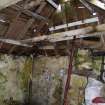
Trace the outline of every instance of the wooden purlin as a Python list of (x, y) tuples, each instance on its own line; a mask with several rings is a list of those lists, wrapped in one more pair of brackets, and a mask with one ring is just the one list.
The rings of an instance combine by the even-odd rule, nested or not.
[(0, 38), (0, 42), (1, 42), (13, 45), (17, 46), (21, 46), (25, 47), (29, 48), (27, 47), (32, 47), (32, 45), (27, 44), (23, 43), (20, 41), (13, 40), (9, 39), (6, 39)]
[(53, 6), (53, 7), (57, 9), (58, 7), (58, 5), (52, 0), (45, 0)]
[[(72, 70), (73, 70), (73, 60), (74, 60), (74, 53), (75, 53), (75, 39), (73, 40), (73, 42), (71, 43), (71, 48), (69, 49), (69, 52), (70, 54), (69, 54), (69, 66), (68, 66), (68, 74), (67, 74), (67, 80), (66, 80), (65, 90), (64, 90), (64, 102), (63, 105), (68, 105), (68, 92), (70, 88), (70, 83), (71, 83), (71, 75), (72, 75)], [(75, 37), (74, 37), (75, 38)], [(70, 46), (69, 47), (70, 47)]]
[(13, 6), (12, 7), (12, 8), (18, 11), (22, 10), (23, 13), (29, 16), (31, 16), (36, 19), (41, 20), (48, 21), (46, 20), (49, 20), (44, 17), (38, 14), (27, 9), (25, 9), (19, 6), (20, 5), (15, 5)]
[[(34, 13), (28, 10), (24, 9), (21, 7), (17, 5), (15, 5), (17, 8), (21, 10), (21, 12), (26, 13), (27, 15), (31, 15), (35, 17), (35, 18), (34, 20), (34, 18), (28, 20), (27, 24), (23, 27), (22, 31), (19, 33), (18, 38), (15, 38), (18, 40), (22, 38), (24, 38), (24, 37), (26, 34), (28, 30), (32, 25), (35, 21), (35, 20), (36, 19), (43, 20), (47, 20), (45, 18), (41, 16), (36, 13)], [(17, 45), (13, 46), (10, 50), (9, 53), (11, 53), (15, 50), (16, 46)], [(46, 5), (44, 1), (43, 3), (45, 4), (43, 7)], [(40, 11), (41, 10), (37, 11), (40, 12)], [(42, 6), (42, 5), (41, 4), (41, 6)], [(25, 7), (25, 6), (24, 5), (24, 7)], [(41, 8), (40, 7), (40, 9), (41, 9)], [(28, 13), (29, 14), (27, 14), (27, 13)]]
[[(52, 38), (54, 43), (55, 42), (59, 41), (59, 39), (59, 38), (63, 40), (60, 40), (61, 41), (72, 40), (72, 38), (75, 34), (77, 37), (78, 38), (83, 38), (87, 37), (96, 36), (104, 35), (105, 37), (105, 30), (104, 32), (105, 28), (104, 30), (105, 24), (103, 24), (101, 25), (96, 26), (95, 30), (100, 31), (98, 32), (90, 33), (90, 32), (94, 31), (94, 28), (92, 27), (87, 27), (82, 29), (72, 30), (74, 31), (70, 31), (68, 32), (67, 30), (67, 33), (69, 33), (67, 37), (67, 34), (66, 37), (64, 33), (66, 32), (63, 33), (64, 34), (60, 33), (56, 35), (54, 34), (47, 36), (48, 35), (44, 36), (41, 36), (30, 39), (24, 40), (20, 40), (20, 42), (26, 44), (27, 43), (31, 43), (32, 44), (37, 42), (46, 41), (52, 42)], [(97, 42), (93, 43), (95, 42), (92, 43), (90, 42), (88, 43), (86, 41), (81, 41), (82, 46), (84, 44), (85, 45), (89, 45), (89, 44), (90, 43), (90, 45), (94, 44), (93, 45), (96, 45), (97, 48), (97, 44), (95, 44)], [(91, 46), (91, 48), (93, 47), (94, 48), (96, 47), (94, 46)], [(19, 39), (18, 39), (15, 41), (19, 41)], [(87, 30), (88, 29), (88, 31), (84, 31)], [(74, 33), (75, 30), (76, 33)], [(90, 34), (88, 34), (89, 32)], [(87, 43), (83, 43), (85, 42)], [(102, 43), (100, 44), (102, 45)], [(102, 48), (102, 46), (100, 47)]]
[(95, 36), (105, 35), (105, 24), (100, 24), (102, 25), (92, 26), (87, 26), (89, 27), (74, 30), (72, 30), (64, 32), (55, 33), (50, 35), (45, 35), (37, 37), (32, 38), (25, 40), (23, 40), (23, 42), (28, 43), (34, 43), (43, 41), (56, 42), (70, 40), (72, 40), (75, 35), (77, 39), (78, 38), (81, 38)]
[[(17, 39), (18, 40), (19, 40), (25, 36), (27, 31), (28, 31), (28, 30), (32, 25), (35, 20), (33, 19), (29, 19), (29, 20), (26, 25), (27, 26), (24, 26), (22, 31), (20, 33)], [(12, 53), (13, 51), (16, 47), (16, 45), (14, 46), (10, 49), (9, 53)]]
[[(99, 0), (86, 0), (87, 2), (92, 4), (104, 10), (105, 10), (105, 4), (103, 3)], [(104, 0), (104, 2), (105, 2), (105, 1)]]
[[(36, 11), (36, 13), (41, 14), (41, 13), (45, 7), (46, 7), (47, 3), (43, 1), (43, 3), (42, 1), (39, 7)], [(45, 22), (42, 20), (40, 20), (40, 24), (38, 24), (38, 29), (36, 29), (36, 31), (40, 31), (41, 27), (43, 27), (43, 24), (47, 23), (46, 22), (45, 20)], [(20, 52), (22, 53), (27, 52), (27, 48), (24, 48), (24, 51)], [(39, 33), (36, 33), (38, 32), (34, 33), (36, 35)], [(35, 19), (36, 23), (38, 22), (36, 21)]]
[[(16, 52), (18, 48), (22, 49), (19, 53), (24, 53), (26, 51), (27, 53), (28, 49), (27, 46), (33, 46), (30, 44), (24, 43), (20, 40), (24, 39), (29, 38), (36, 35), (36, 33), (32, 31), (34, 31), (34, 29), (35, 29), (39, 31), (40, 35), (42, 34), (44, 28), (44, 33), (46, 29), (48, 33), (47, 26), (48, 28), (48, 22), (47, 18), (51, 17), (51, 15), (55, 10), (55, 8), (47, 2), (45, 1), (47, 0), (41, 0), (42, 1), (38, 4), (37, 8), (38, 6), (37, 10), (36, 7), (32, 6), (33, 7), (29, 9), (31, 10), (26, 9), (29, 7), (25, 6), (27, 7), (24, 6), (27, 5), (31, 2), (22, 2), (21, 1), (22, 5), (20, 3), (15, 5), (13, 5), (9, 8), (4, 11), (5, 12), (9, 12), (7, 11), (11, 12), (11, 14), (10, 19), (12, 20), (9, 26), (8, 30), (6, 31), (5, 38), (3, 35), (3, 40), (1, 36), (0, 40), (1, 40), (0, 42), (2, 42), (1, 46), (1, 50), (9, 51), (9, 53), (11, 53)], [(35, 19), (35, 20), (32, 24), (33, 27), (29, 30), (29, 27), (27, 26), (30, 19), (28, 18)], [(18, 12), (19, 14), (17, 17)], [(36, 1), (36, 0), (34, 1), (35, 3)], [(31, 34), (34, 33), (34, 35)], [(36, 10), (33, 9), (35, 8)], [(17, 19), (15, 18), (18, 17)], [(30, 0), (26, 0), (28, 1)], [(13, 17), (12, 15), (13, 13)], [(19, 24), (18, 22), (19, 20)], [(23, 49), (22, 48), (23, 45)], [(38, 1), (40, 0), (37, 0)], [(8, 13), (7, 14), (8, 16)], [(11, 18), (12, 16), (12, 19)], [(31, 28), (31, 25), (30, 26)]]
[[(22, 34), (23, 31), (25, 31), (25, 28), (24, 28), (27, 23), (21, 20), (20, 15), (22, 14), (22, 10), (18, 11), (18, 13), (15, 18), (13, 22), (11, 23), (9, 28), (6, 34), (6, 38), (16, 39), (15, 40), (17, 39), (18, 40), (23, 37), (25, 36), (23, 35), (24, 36), (20, 36), (20, 32)], [(9, 53), (18, 45), (13, 45), (13, 46), (9, 48), (9, 52), (7, 53)], [(28, 2), (28, 0), (26, 0), (24, 6), (23, 4), (23, 8)], [(2, 47), (5, 45), (4, 43)], [(4, 46), (4, 48), (5, 48), (5, 47)]]
[(21, 0), (0, 0), (0, 10), (10, 6), (19, 2), (19, 1), (23, 1)]
[(58, 30), (72, 27), (77, 26), (84, 25), (85, 24), (94, 23), (99, 21), (98, 17), (93, 17), (95, 18), (90, 18), (78, 21), (66, 24), (64, 24), (57, 26), (49, 28), (50, 31), (54, 31)]
[[(10, 26), (6, 32), (4, 36), (5, 39), (12, 39), (10, 40), (15, 39), (18, 34), (18, 32), (21, 32), (18, 30), (21, 30), (25, 23), (20, 21), (19, 22), (18, 20), (20, 15), (21, 13), (20, 11), (16, 16), (12, 23), (10, 23)], [(1, 49), (6, 47), (6, 44), (2, 42), (1, 41), (0, 46)], [(18, 25), (17, 23), (16, 25), (17, 22), (18, 21)], [(9, 49), (11, 48), (10, 46)], [(15, 26), (15, 27), (14, 28), (14, 26)], [(16, 31), (17, 31), (17, 32), (16, 33)]]

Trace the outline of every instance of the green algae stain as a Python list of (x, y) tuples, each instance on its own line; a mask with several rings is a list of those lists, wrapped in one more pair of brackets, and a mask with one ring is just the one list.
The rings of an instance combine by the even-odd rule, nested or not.
[(27, 58), (24, 64), (24, 68), (23, 69), (20, 73), (20, 80), (21, 84), (20, 82), (21, 86), (21, 87), (23, 91), (27, 91), (30, 78), (31, 78), (32, 70), (32, 59), (31, 58)]
[(51, 104), (54, 105), (61, 105), (62, 101), (62, 96), (63, 92), (62, 89), (63, 91), (62, 84), (63, 83), (61, 79), (59, 79), (57, 86), (56, 84), (55, 90), (53, 94), (53, 98), (55, 99), (54, 103)]
[[(28, 84), (31, 76), (32, 64), (32, 59), (28, 57), (29, 58), (23, 57), (19, 57), (17, 58), (13, 56), (4, 55), (0, 54), (0, 105), (22, 105), (19, 103), (24, 102), (24, 92), (28, 90)], [(13, 100), (10, 100), (10, 97), (13, 97)]]
[(4, 73), (0, 73), (0, 84), (2, 84), (6, 83), (7, 79), (5, 75), (2, 74)]

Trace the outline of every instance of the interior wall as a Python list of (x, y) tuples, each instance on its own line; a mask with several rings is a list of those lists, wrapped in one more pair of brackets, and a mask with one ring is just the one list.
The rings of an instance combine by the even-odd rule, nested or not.
[[(68, 57), (66, 56), (53, 57), (41, 56), (34, 58), (34, 65), (32, 65), (32, 61), (33, 62), (31, 57), (22, 57), (9, 55), (5, 55), (1, 54), (0, 57), (0, 104), (3, 105), (10, 105), (11, 101), (13, 103), (12, 105), (21, 105), (21, 103), (25, 103), (29, 101), (30, 100), (32, 104), (33, 105), (62, 105), (63, 101), (63, 97), (65, 84), (67, 75), (68, 63)], [(70, 103), (72, 105), (82, 105), (80, 104), (84, 102), (84, 91), (87, 81), (85, 77), (81, 77), (76, 75), (72, 75), (72, 78), (69, 92), (68, 93), (68, 103)], [(86, 50), (85, 52), (81, 50), (78, 54), (76, 59), (77, 61), (76, 63), (80, 65), (76, 65), (76, 68), (83, 69), (85, 68), (83, 67), (91, 67), (91, 60)], [(98, 62), (93, 64), (98, 71), (99, 66)], [(98, 65), (98, 68), (95, 66)]]
[(31, 58), (23, 57), (22, 57), (3, 55), (1, 53), (0, 58), (0, 105), (11, 105), (12, 102), (12, 105), (20, 105), (24, 102), (27, 97), (25, 96), (28, 96), (28, 83), (30, 76), (30, 71), (32, 67), (31, 68), (32, 64), (32, 60)]
[[(33, 105), (62, 105), (63, 103), (63, 96), (65, 83), (67, 74), (68, 62), (68, 57), (44, 57), (43, 56), (35, 58), (35, 62), (33, 76), (33, 80), (32, 95), (32, 99)], [(80, 105), (83, 101), (84, 103), (84, 89), (86, 85), (86, 78), (74, 75), (72, 75), (72, 77), (70, 89), (68, 95), (68, 102), (72, 104), (69, 105)]]

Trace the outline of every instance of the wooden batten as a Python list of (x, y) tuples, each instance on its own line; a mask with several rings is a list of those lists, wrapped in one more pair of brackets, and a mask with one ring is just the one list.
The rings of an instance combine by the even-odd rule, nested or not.
[(47, 41), (52, 42), (57, 42), (62, 41), (71, 40), (75, 37), (74, 36), (77, 38), (82, 38), (86, 37), (95, 36), (105, 35), (105, 24), (101, 24), (101, 25), (94, 26), (90, 26), (85, 28), (73, 30), (64, 32), (55, 33), (50, 35), (46, 35), (38, 37), (31, 38), (31, 39), (24, 40), (21, 42), (34, 43), (47, 40)]

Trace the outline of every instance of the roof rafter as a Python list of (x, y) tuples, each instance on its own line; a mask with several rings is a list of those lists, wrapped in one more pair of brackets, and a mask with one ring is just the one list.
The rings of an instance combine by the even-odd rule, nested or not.
[(31, 16), (36, 19), (47, 21), (47, 20), (49, 20), (44, 17), (38, 14), (27, 9), (25, 9), (19, 6), (19, 5), (16, 5), (12, 6), (12, 8), (18, 11), (22, 10), (23, 13), (29, 16)]
[(24, 40), (18, 40), (4, 39), (1, 38), (0, 41), (5, 42), (3, 43), (8, 43), (20, 46), (31, 47), (33, 46), (30, 45), (26, 43), (34, 43), (42, 41), (48, 41), (52, 43), (53, 41), (53, 43), (56, 42), (63, 41), (72, 40), (75, 35), (77, 39), (78, 38), (82, 38), (94, 36), (99, 36), (99, 38), (102, 34), (102, 36), (105, 35), (105, 24), (100, 24), (102, 25), (98, 25), (95, 27), (91, 26), (84, 28), (70, 31), (62, 32), (54, 34), (49, 35), (49, 36), (47, 35), (36, 37), (30, 39)]
[(68, 40), (72, 40), (75, 35), (77, 39), (78, 38), (81, 38), (93, 36), (97, 36), (98, 34), (98, 36), (103, 35), (105, 35), (105, 24), (101, 24), (101, 25), (94, 26), (90, 26), (85, 28), (73, 30), (63, 32), (55, 33), (54, 34), (41, 36), (32, 38), (25, 40), (23, 40), (23, 42), (28, 43), (34, 43), (47, 40), (47, 41), (52, 42), (56, 42)]
[(0, 10), (12, 5), (17, 3), (18, 2), (23, 0), (0, 0)]
[(58, 7), (58, 5), (52, 0), (45, 0), (53, 6), (53, 7), (57, 9)]
[(59, 29), (67, 28), (75, 26), (87, 24), (92, 23), (98, 22), (99, 21), (98, 17), (92, 17), (94, 18), (89, 18), (87, 19), (74, 22), (70, 23), (57, 26), (49, 28), (50, 31), (61, 30)]
[(27, 44), (23, 43), (20, 41), (9, 39), (0, 38), (0, 42), (1, 42), (14, 45), (18, 46), (27, 47), (32, 47), (32, 45)]
[(98, 0), (85, 0), (88, 2), (104, 10), (105, 10), (105, 4)]

